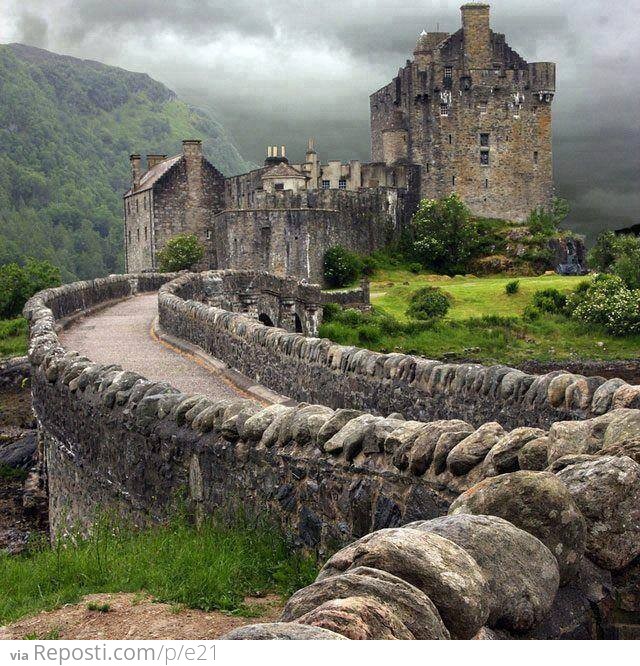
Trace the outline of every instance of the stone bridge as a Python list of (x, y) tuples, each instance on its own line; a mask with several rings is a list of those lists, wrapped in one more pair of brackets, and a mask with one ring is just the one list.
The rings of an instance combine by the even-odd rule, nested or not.
[[(43, 477), (48, 486), (52, 534), (62, 537), (73, 525), (88, 528), (101, 511), (112, 510), (140, 525), (170, 515), (176, 495), (184, 493), (195, 520), (212, 511), (267, 513), (281, 524), (297, 545), (326, 556), (343, 546), (323, 568), (316, 583), (293, 596), (280, 623), (245, 630), (235, 637), (414, 638), (526, 637), (589, 638), (615, 635), (614, 610), (632, 618), (640, 609), (638, 582), (640, 575), (640, 388), (621, 381), (556, 372), (535, 377), (503, 366), (454, 365), (398, 354), (378, 354), (294, 333), (296, 313), (304, 330), (311, 331), (323, 297), (307, 285), (273, 284), (271, 276), (224, 271), (199, 274), (114, 276), (43, 291), (24, 307), (29, 323), (33, 405), (39, 425)], [(286, 326), (285, 330), (260, 324), (260, 313)]]

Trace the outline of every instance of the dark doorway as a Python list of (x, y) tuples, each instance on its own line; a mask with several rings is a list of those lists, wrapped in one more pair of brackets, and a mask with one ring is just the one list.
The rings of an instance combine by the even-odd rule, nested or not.
[(274, 324), (270, 317), (265, 313), (261, 313), (259, 316), (259, 321), (266, 326), (272, 327), (275, 325)]
[(300, 318), (298, 314), (296, 312), (294, 315), (295, 328), (295, 332), (298, 333), (302, 333), (303, 331), (302, 323)]

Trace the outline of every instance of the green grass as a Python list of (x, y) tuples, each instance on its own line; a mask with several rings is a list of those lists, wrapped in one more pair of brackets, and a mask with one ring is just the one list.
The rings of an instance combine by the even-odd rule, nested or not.
[(28, 330), (27, 321), (21, 317), (8, 320), (0, 320), (0, 358), (5, 357), (18, 356), (26, 354), (28, 346), (27, 336)]
[[(513, 276), (495, 276), (480, 278), (459, 276), (454, 278), (423, 274), (416, 275), (405, 270), (391, 269), (377, 272), (371, 285), (371, 299), (375, 312), (368, 316), (341, 312), (334, 320), (322, 325), (319, 334), (342, 344), (362, 346), (378, 351), (412, 353), (430, 358), (451, 359), (471, 359), (479, 362), (518, 364), (531, 359), (547, 361), (589, 359), (602, 360), (638, 358), (640, 348), (640, 336), (618, 338), (561, 315), (545, 315), (531, 322), (522, 319), (523, 310), (530, 303), (535, 290), (553, 288), (569, 293), (585, 277), (565, 277), (557, 275), (534, 277), (520, 277), (518, 292), (506, 294), (506, 284), (514, 280)], [(440, 287), (452, 296), (452, 306), (445, 320), (432, 325), (409, 320), (405, 314), (410, 296), (416, 289), (428, 285)]]
[(177, 519), (168, 524), (138, 531), (113, 527), (106, 523), (99, 525), (89, 539), (53, 547), (43, 545), (22, 556), (0, 555), (0, 579), (3, 585), (0, 600), (0, 625), (28, 615), (78, 601), (84, 595), (94, 593), (145, 592), (162, 602), (210, 611), (216, 609), (239, 614), (251, 614), (253, 609), (243, 606), (245, 596), (271, 592), (287, 595), (311, 582), (317, 573), (315, 562), (292, 551), (278, 530), (268, 523), (239, 520), (229, 526), (209, 520), (197, 530), (184, 519)]

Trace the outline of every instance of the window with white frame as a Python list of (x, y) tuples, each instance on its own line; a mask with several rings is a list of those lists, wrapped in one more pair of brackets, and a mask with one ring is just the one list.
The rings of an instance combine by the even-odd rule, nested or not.
[(346, 179), (340, 179), (339, 182), (339, 189), (344, 190), (346, 190), (347, 186), (347, 182)]
[(449, 116), (449, 105), (445, 103), (441, 103), (443, 104), (440, 104), (440, 115), (441, 117), (445, 117)]
[(330, 189), (330, 181), (328, 180), (322, 180), (322, 189), (326, 190)]

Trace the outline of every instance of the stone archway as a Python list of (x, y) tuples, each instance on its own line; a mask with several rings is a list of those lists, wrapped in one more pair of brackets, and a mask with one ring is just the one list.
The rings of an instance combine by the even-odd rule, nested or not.
[(274, 327), (274, 324), (271, 318), (265, 313), (260, 313), (258, 317), (259, 321), (266, 326), (270, 327)]
[(298, 333), (302, 333), (304, 332), (303, 328), (303, 324), (301, 319), (298, 313), (294, 313), (294, 322), (295, 332)]

